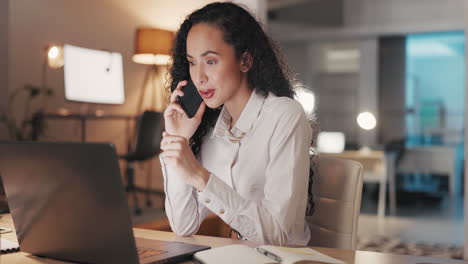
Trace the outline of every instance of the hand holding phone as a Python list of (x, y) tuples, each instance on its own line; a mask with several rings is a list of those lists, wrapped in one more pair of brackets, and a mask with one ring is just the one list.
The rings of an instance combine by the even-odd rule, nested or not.
[(203, 100), (201, 96), (199, 94), (197, 89), (193, 83), (192, 80), (188, 80), (188, 83), (182, 89), (184, 96), (177, 96), (177, 101), (189, 118), (193, 118), (197, 112)]
[[(165, 129), (167, 133), (173, 136), (182, 136), (189, 140), (193, 135), (199, 126), (201, 121), (201, 116), (204, 112), (205, 106), (202, 99), (200, 104), (194, 104), (193, 99), (199, 96), (196, 88), (192, 85), (187, 86), (188, 81), (185, 80), (178, 82), (177, 86), (171, 94), (170, 99), (170, 103), (164, 111), (164, 115)], [(197, 113), (200, 115), (198, 119)], [(192, 117), (197, 116), (197, 119)], [(184, 88), (190, 88), (188, 89), (184, 90)]]

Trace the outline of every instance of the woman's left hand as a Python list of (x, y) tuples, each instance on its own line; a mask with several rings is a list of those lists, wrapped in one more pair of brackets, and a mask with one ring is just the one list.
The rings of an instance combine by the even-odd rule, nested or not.
[(163, 135), (163, 139), (161, 142), (162, 156), (166, 165), (170, 166), (184, 181), (186, 183), (195, 187), (198, 191), (202, 191), (205, 187), (210, 176), (209, 171), (202, 167), (198, 160), (195, 157), (189, 145), (188, 140), (184, 137), (170, 135), (164, 131)]

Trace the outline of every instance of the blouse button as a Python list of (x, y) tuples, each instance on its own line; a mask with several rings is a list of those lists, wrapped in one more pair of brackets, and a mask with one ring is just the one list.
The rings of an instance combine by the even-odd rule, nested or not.
[(222, 208), (219, 212), (220, 214), (224, 214), (225, 212), (224, 208), (223, 210)]

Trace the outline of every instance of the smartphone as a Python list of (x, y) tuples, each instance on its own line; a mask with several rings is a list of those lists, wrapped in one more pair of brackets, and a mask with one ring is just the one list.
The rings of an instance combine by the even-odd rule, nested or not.
[(178, 103), (183, 109), (189, 118), (193, 118), (197, 112), (203, 100), (192, 81), (193, 80), (189, 80), (187, 84), (183, 87), (182, 88), (183, 93), (184, 91), (184, 96), (177, 96), (177, 101)]

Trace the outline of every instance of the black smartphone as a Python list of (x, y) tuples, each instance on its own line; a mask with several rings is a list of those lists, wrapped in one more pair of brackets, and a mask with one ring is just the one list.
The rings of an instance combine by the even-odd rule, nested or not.
[(187, 84), (183, 87), (182, 88), (183, 93), (184, 91), (184, 96), (177, 96), (177, 101), (178, 103), (183, 109), (189, 118), (193, 118), (197, 112), (199, 108), (199, 107), (203, 100), (192, 81), (193, 80), (189, 80)]

